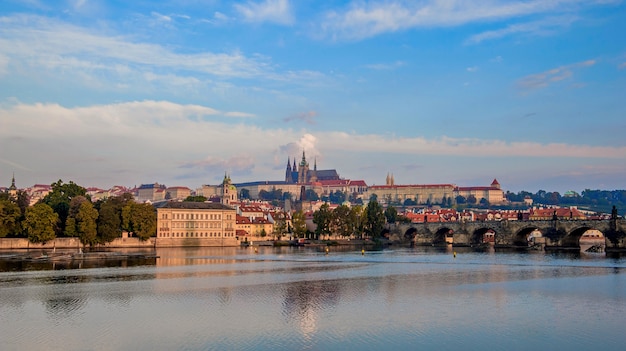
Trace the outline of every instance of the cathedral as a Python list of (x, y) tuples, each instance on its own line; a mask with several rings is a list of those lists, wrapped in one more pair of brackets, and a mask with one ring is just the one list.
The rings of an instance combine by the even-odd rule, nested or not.
[(317, 170), (317, 163), (315, 159), (313, 169), (311, 170), (308, 162), (306, 159), (305, 152), (303, 151), (301, 160), (298, 166), (296, 163), (296, 159), (294, 156), (292, 167), (291, 160), (288, 157), (286, 169), (285, 180), (286, 184), (302, 184), (313, 183), (318, 181), (333, 180), (339, 180), (340, 178), (336, 170), (335, 169), (329, 170)]

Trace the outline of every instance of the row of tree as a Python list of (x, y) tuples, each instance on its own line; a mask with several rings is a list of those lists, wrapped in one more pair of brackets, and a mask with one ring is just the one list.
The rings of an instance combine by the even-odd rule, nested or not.
[(354, 236), (359, 237), (367, 236), (376, 240), (380, 238), (384, 229), (385, 223), (395, 223), (399, 218), (397, 211), (393, 206), (389, 206), (384, 212), (382, 206), (375, 200), (371, 200), (365, 207), (359, 205), (351, 207), (345, 205), (341, 205), (331, 210), (327, 203), (323, 204), (318, 211), (314, 212), (313, 217), (313, 221), (316, 225), (315, 236), (318, 239), (326, 235), (337, 234), (344, 237)]
[(562, 196), (559, 192), (548, 192), (544, 190), (540, 190), (535, 193), (524, 191), (514, 193), (507, 191), (504, 196), (511, 202), (523, 202), (526, 197), (532, 199), (534, 203), (550, 205), (576, 206), (585, 207), (603, 212), (609, 213), (612, 207), (622, 208), (626, 207), (626, 190), (594, 190), (586, 189), (579, 194), (574, 192), (568, 192)]
[[(0, 194), (0, 237), (27, 237), (31, 242), (44, 243), (59, 237), (78, 237), (84, 245), (91, 245), (110, 242), (117, 238), (121, 237), (124, 231), (141, 239), (145, 240), (156, 233), (156, 211), (152, 205), (136, 203), (131, 194), (126, 194), (93, 203), (86, 194), (86, 189), (72, 182), (66, 183), (60, 180), (52, 185), (51, 192), (36, 204), (29, 207), (27, 198), (23, 192), (18, 192), (17, 198), (10, 197), (7, 193)], [(26, 198), (25, 205), (22, 199)]]

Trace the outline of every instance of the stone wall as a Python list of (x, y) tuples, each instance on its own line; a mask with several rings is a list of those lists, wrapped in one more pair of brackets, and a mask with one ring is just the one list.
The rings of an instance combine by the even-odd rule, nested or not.
[[(38, 243), (32, 243), (24, 238), (0, 238), (0, 250), (27, 249), (77, 249), (77, 250), (83, 246), (78, 238), (57, 238), (44, 244)], [(154, 248), (155, 244), (156, 238), (151, 238), (145, 241), (142, 241), (135, 237), (129, 238), (118, 238), (107, 244), (94, 246), (97, 248)]]

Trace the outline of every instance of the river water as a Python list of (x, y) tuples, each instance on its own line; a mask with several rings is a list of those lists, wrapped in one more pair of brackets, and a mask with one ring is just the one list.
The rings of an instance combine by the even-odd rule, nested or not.
[(474, 251), (470, 249), (453, 248), (393, 248), (362, 253), (360, 248), (331, 247), (328, 253), (319, 248), (261, 247), (257, 251), (253, 248), (158, 249), (156, 258), (30, 264), (2, 262), (0, 276), (0, 349), (5, 350), (515, 350), (626, 350), (626, 258), (601, 254)]

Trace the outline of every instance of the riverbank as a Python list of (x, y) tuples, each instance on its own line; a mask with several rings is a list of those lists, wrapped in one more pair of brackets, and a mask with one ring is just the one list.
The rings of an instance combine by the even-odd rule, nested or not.
[[(25, 238), (0, 238), (0, 250), (46, 250), (51, 251), (57, 249), (73, 249), (78, 250), (84, 247), (78, 238), (72, 237), (68, 238), (59, 238), (43, 243), (33, 243)], [(99, 244), (92, 247), (96, 249), (101, 248), (154, 248), (156, 244), (156, 238), (150, 238), (147, 240), (143, 241), (138, 238), (131, 237), (129, 238), (118, 238), (109, 243), (103, 245)]]

